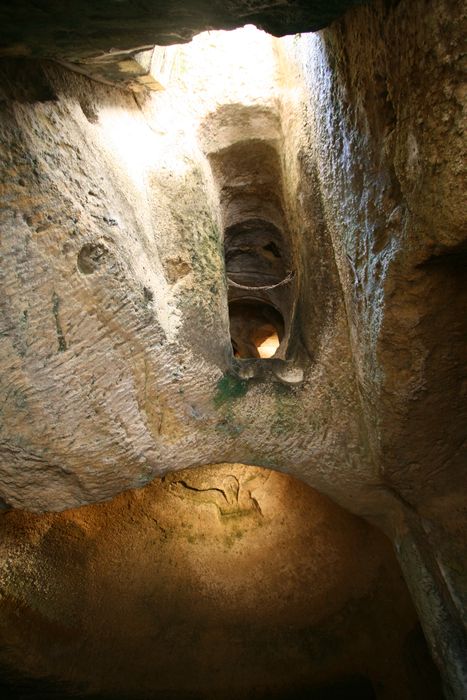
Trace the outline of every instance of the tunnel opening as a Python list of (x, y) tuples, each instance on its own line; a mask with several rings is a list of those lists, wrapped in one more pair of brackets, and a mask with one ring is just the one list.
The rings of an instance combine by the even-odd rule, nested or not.
[(250, 358), (263, 359), (273, 357), (280, 345), (284, 334), (284, 322), (280, 313), (271, 305), (261, 300), (247, 299), (237, 300), (229, 302), (229, 314), (232, 345), (235, 357), (243, 359)]
[[(266, 138), (257, 138), (254, 111), (237, 107), (218, 117), (216, 112), (207, 119), (203, 129), (209, 129), (211, 144), (216, 142), (216, 133), (222, 133), (226, 120), (233, 125), (228, 137), (233, 143), (226, 147), (208, 154), (214, 177), (218, 187), (224, 230), (223, 239), (225, 271), (227, 280), (230, 332), (234, 357), (241, 359), (287, 359), (290, 354), (290, 339), (294, 319), (295, 289), (294, 255), (283, 190), (280, 141), (276, 137), (280, 129), (278, 115), (272, 109), (261, 114), (261, 119), (270, 122), (271, 134), (265, 133)], [(243, 123), (241, 132), (236, 131), (235, 125), (240, 119)]]
[(225, 266), (228, 285), (228, 301), (230, 332), (234, 357), (241, 359), (267, 359), (275, 356), (279, 352), (285, 334), (286, 322), (290, 314), (287, 285), (291, 282), (291, 273), (288, 269), (290, 256), (285, 244), (284, 238), (277, 226), (263, 219), (252, 218), (227, 228), (224, 234), (224, 246)]

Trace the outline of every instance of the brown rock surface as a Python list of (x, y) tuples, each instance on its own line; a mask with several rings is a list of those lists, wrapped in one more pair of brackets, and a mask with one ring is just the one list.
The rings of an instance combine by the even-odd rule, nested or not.
[(111, 502), (57, 514), (35, 515), (12, 511), (0, 520), (0, 665), (18, 678), (36, 680), (36, 692), (60, 687), (63, 695), (79, 691), (102, 697), (163, 698), (210, 698), (316, 697), (312, 693), (327, 692), (326, 697), (370, 697), (367, 685), (370, 681), (378, 698), (440, 698), (435, 686), (427, 682), (432, 672), (417, 644), (416, 617), (388, 541), (373, 528), (291, 477), (261, 469), (229, 464), (179, 472), (139, 490), (120, 495)]

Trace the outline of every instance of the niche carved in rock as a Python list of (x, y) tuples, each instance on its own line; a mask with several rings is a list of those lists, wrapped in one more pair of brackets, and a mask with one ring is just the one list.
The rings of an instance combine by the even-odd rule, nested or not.
[(287, 219), (284, 204), (281, 163), (277, 141), (254, 138), (239, 141), (208, 155), (219, 192), (221, 210), (224, 226), (224, 250), (227, 281), (230, 328), (233, 354), (239, 360), (252, 360), (272, 359), (281, 361), (292, 360), (292, 331), (294, 324), (294, 312), (297, 293), (291, 237), (288, 232)]

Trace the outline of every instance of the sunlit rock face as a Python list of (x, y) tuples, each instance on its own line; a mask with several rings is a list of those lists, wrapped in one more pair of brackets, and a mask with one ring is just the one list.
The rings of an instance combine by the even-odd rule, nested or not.
[[(360, 485), (366, 481), (377, 502), (385, 496), (376, 487), (365, 443), (364, 427), (354, 375), (345, 311), (330, 241), (320, 207), (317, 177), (304, 165), (310, 144), (303, 126), (303, 84), (283, 81), (283, 65), (290, 63), (276, 40), (250, 27), (239, 32), (209, 34), (171, 52), (172, 74), (169, 88), (142, 101), (49, 65), (28, 76), (27, 64), (7, 63), (4, 67), (5, 94), (11, 97), (4, 120), (6, 207), (2, 210), (4, 275), (3, 405), (1, 494), (10, 505), (31, 510), (57, 510), (111, 497), (125, 488), (140, 486), (166, 471), (212, 462), (239, 461), (290, 470), (354, 508), (376, 509)], [(284, 317), (285, 335), (278, 358), (251, 364), (234, 361), (229, 324), (227, 283), (225, 273), (224, 232), (258, 219), (282, 232), (284, 271), (293, 272), (293, 279), (269, 298)], [(260, 249), (274, 259), (275, 249), (266, 240)]]
[(425, 648), (416, 617), (388, 541), (372, 527), (294, 479), (268, 470), (229, 464), (178, 472), (139, 490), (122, 494), (111, 502), (56, 514), (7, 513), (0, 522), (0, 675), (5, 693), (23, 690), (27, 697), (86, 695), (92, 697), (224, 700), (242, 698), (383, 698), (440, 698), (438, 682)]
[[(200, 38), (171, 54), (173, 67), (166, 91), (145, 99), (99, 85), (52, 65), (9, 59), (2, 60), (2, 303), (1, 368), (2, 407), (0, 495), (7, 504), (34, 510), (59, 509), (110, 497), (124, 488), (140, 485), (165, 470), (227, 459), (288, 469), (357, 511), (373, 515), (410, 507), (453, 528), (464, 500), (462, 439), (465, 422), (462, 382), (465, 241), (460, 189), (462, 114), (457, 62), (461, 40), (457, 3), (438, 3), (436, 12), (425, 13), (423, 3), (400, 3), (392, 10), (381, 3), (356, 9), (323, 34), (278, 42), (252, 29)], [(273, 304), (281, 315), (279, 362), (240, 365), (232, 361), (227, 301), (238, 301), (227, 287), (222, 236), (258, 220), (276, 229), (284, 247), (282, 272), (294, 272), (289, 284), (259, 301)]]

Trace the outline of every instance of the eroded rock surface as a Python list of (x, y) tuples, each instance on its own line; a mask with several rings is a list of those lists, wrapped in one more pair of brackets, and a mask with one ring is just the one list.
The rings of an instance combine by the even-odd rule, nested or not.
[[(300, 110), (301, 93), (281, 87), (275, 43), (251, 28), (245, 35), (234, 33), (197, 41), (182, 50), (172, 88), (143, 102), (50, 65), (42, 67), (43, 81), (57, 97), (20, 101), (18, 71), (23, 69), (21, 85), (39, 86), (35, 76), (31, 85), (27, 64), (5, 66), (5, 93), (15, 98), (5, 108), (3, 128), (5, 206), (3, 216), (4, 335), (2, 342), (5, 366), (2, 435), (2, 495), (12, 506), (34, 510), (57, 510), (107, 498), (127, 488), (138, 486), (171, 469), (230, 460), (288, 469), (350, 505), (375, 510), (373, 502), (387, 497), (377, 489), (365, 445), (364, 424), (357, 394), (346, 317), (329, 237), (321, 212), (316, 177), (301, 166), (307, 143), (302, 121), (287, 122), (282, 114)], [(284, 359), (246, 367), (234, 363), (230, 339), (222, 228), (253, 218), (255, 213), (287, 230), (295, 275)], [(270, 159), (243, 160), (237, 155), (254, 147)], [(223, 176), (211, 163), (224, 162)], [(362, 493), (361, 482), (367, 482), (369, 493)], [(222, 160), (234, 148), (235, 158)], [(226, 187), (231, 207), (224, 204)]]
[(36, 693), (55, 689), (62, 698), (78, 692), (94, 697), (205, 699), (330, 697), (439, 700), (438, 682), (425, 651), (413, 609), (388, 541), (372, 527), (290, 477), (266, 470), (231, 464), (178, 472), (139, 490), (122, 494), (109, 503), (90, 506), (60, 514), (8, 513), (0, 520), (0, 663), (3, 679), (11, 677), (13, 688), (35, 683)]
[(164, 0), (160, 2), (143, 4), (130, 0), (100, 2), (97, 10), (94, 2), (87, 0), (76, 0), (66, 5), (54, 0), (47, 0), (39, 5), (31, 0), (24, 0), (19, 3), (3, 4), (0, 10), (0, 55), (28, 55), (75, 60), (103, 54), (109, 54), (121, 51), (188, 41), (199, 32), (215, 29), (233, 29), (250, 23), (276, 36), (320, 29), (330, 23), (350, 7), (360, 4), (363, 0), (308, 0), (251, 2), (251, 0), (233, 0), (227, 3), (186, 0)]

